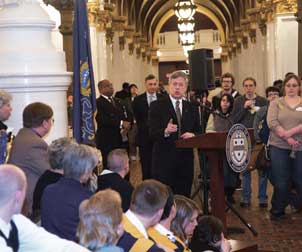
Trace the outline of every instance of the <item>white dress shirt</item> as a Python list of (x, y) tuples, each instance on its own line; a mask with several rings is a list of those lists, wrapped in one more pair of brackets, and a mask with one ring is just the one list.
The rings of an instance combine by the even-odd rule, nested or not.
[[(90, 252), (87, 249), (71, 241), (66, 240), (60, 238), (55, 235), (51, 234), (41, 227), (39, 227), (24, 216), (19, 214), (13, 216), (13, 220), (18, 230), (19, 244), (19, 248), (18, 252)], [(0, 220), (0, 228), (4, 234), (8, 236), (10, 229), (10, 224), (5, 223), (1, 218)], [(0, 237), (0, 252), (13, 252), (11, 248), (6, 245), (4, 238)]]
[(149, 107), (150, 105), (150, 103), (157, 100), (157, 98), (156, 93), (151, 94), (147, 92), (146, 91), (147, 96), (147, 100)]
[(155, 225), (154, 228), (155, 229), (162, 235), (168, 237), (169, 240), (173, 242), (175, 242), (176, 238), (173, 233), (174, 232), (172, 232), (159, 223)]

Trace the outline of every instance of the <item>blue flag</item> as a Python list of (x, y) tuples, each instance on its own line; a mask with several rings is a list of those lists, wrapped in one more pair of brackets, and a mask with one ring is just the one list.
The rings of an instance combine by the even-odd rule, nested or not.
[(73, 36), (73, 73), (74, 71), (73, 80), (73, 136), (77, 141), (79, 143), (93, 143), (95, 139), (95, 135), (94, 114), (96, 110), (96, 99), (91, 55), (90, 44), (90, 38), (87, 14), (86, 0), (74, 0), (74, 13)]

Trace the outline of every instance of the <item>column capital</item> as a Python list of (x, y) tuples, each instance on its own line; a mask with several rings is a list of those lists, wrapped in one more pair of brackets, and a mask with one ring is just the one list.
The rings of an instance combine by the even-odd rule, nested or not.
[(273, 2), (275, 10), (274, 12), (277, 14), (283, 14), (292, 13), (296, 13), (297, 11), (297, 2), (300, 0), (273, 0)]

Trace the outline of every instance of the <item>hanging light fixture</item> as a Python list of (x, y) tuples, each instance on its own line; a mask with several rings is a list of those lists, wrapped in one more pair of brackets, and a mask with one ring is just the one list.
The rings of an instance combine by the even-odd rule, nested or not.
[(182, 19), (191, 19), (194, 15), (196, 10), (196, 6), (193, 2), (192, 0), (179, 0), (175, 5), (174, 9), (175, 13), (179, 20)]
[(178, 27), (179, 35), (184, 52), (184, 53), (187, 58), (188, 52), (188, 51), (194, 49), (195, 39), (195, 35), (194, 30), (195, 24), (194, 15), (196, 10), (196, 6), (193, 1), (194, 0), (179, 0), (175, 5), (174, 9), (175, 13), (175, 14), (178, 18)]

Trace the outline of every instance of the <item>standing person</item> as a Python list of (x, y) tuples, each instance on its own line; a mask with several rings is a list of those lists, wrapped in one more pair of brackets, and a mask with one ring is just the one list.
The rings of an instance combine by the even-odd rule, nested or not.
[(25, 173), (28, 181), (28, 186), (26, 194), (25, 213), (31, 214), (34, 189), (39, 178), (45, 171), (51, 169), (47, 153), (48, 145), (43, 139), (49, 132), (54, 122), (53, 117), (53, 111), (51, 107), (46, 104), (37, 102), (27, 105), (23, 111), (23, 128), (19, 130), (14, 140), (8, 162), (9, 163), (16, 165), (22, 169)]
[(152, 177), (170, 186), (175, 194), (182, 194), (188, 196), (190, 196), (193, 177), (193, 149), (188, 149), (176, 148), (175, 141), (179, 139), (185, 139), (193, 137), (196, 134), (200, 132), (200, 122), (196, 106), (183, 99), (187, 89), (187, 75), (181, 71), (177, 71), (172, 73), (169, 79), (169, 96), (162, 98), (151, 104), (149, 118), (149, 132), (152, 139), (154, 141), (152, 157)]
[(0, 252), (42, 252), (65, 252), (69, 251), (76, 252), (89, 252), (88, 250), (70, 241), (65, 240), (47, 232), (42, 228), (37, 226), (24, 216), (20, 214), (25, 197), (27, 183), (25, 174), (21, 169), (13, 165), (4, 164), (6, 165), (0, 165), (0, 186), (1, 190), (0, 197)]
[(219, 100), (223, 94), (231, 94), (234, 99), (240, 96), (240, 93), (235, 89), (233, 87), (235, 83), (235, 79), (233, 75), (230, 73), (226, 73), (221, 76), (221, 82), (220, 80), (222, 90), (221, 90), (219, 94), (213, 97), (212, 101), (212, 105), (214, 109), (218, 109), (220, 105), (219, 102)]
[[(219, 101), (220, 104), (218, 108), (219, 114), (211, 114), (209, 118), (207, 127), (205, 132), (216, 132), (227, 131), (231, 128), (232, 124), (231, 113), (233, 106), (234, 100), (231, 94), (223, 94)], [(235, 202), (233, 195), (237, 186), (239, 182), (239, 174), (233, 171), (230, 167), (225, 157), (224, 157), (223, 161), (224, 177), (224, 189), (227, 201), (231, 204)]]
[(96, 120), (97, 124), (96, 141), (97, 148), (101, 150), (103, 163), (103, 166), (106, 170), (107, 166), (107, 157), (110, 151), (116, 148), (121, 148), (123, 144), (122, 135), (124, 138), (130, 127), (130, 120), (128, 117), (128, 113), (125, 113), (125, 107), (123, 107), (118, 99), (112, 97), (114, 90), (112, 84), (109, 80), (103, 80), (98, 83), (98, 87), (100, 94), (99, 98), (97, 100), (97, 111)]
[(133, 107), (133, 103), (134, 99), (138, 96), (138, 88), (136, 84), (131, 84), (129, 87), (130, 92), (130, 96), (128, 99), (127, 103), (129, 104), (128, 107), (129, 107), (134, 118), (133, 119), (133, 123), (131, 126), (130, 130), (128, 131), (129, 145), (129, 152), (130, 160), (132, 161), (136, 161), (137, 155), (137, 145), (136, 141), (137, 135), (137, 125), (136, 120), (134, 116)]
[(122, 100), (126, 98), (129, 98), (130, 96), (129, 84), (128, 82), (124, 82), (122, 85), (122, 90), (121, 90), (117, 92), (116, 91), (115, 98), (118, 98)]
[(77, 230), (77, 236), (81, 245), (88, 248), (91, 252), (123, 252), (122, 248), (116, 246), (116, 244), (123, 233), (122, 219), (123, 215), (121, 204), (121, 199), (118, 193), (110, 189), (106, 189), (97, 193), (88, 199), (82, 202), (79, 208), (79, 215), (80, 221)]
[[(280, 91), (277, 87), (271, 86), (266, 89), (266, 96), (269, 102), (268, 106), (264, 106), (259, 109), (256, 113), (253, 124), (255, 141), (263, 144), (263, 150), (260, 151), (265, 151), (265, 159), (268, 155), (267, 151), (267, 147), (269, 138), (269, 129), (267, 123), (267, 113), (269, 104), (274, 100), (279, 98)], [(267, 200), (267, 183), (269, 176), (270, 170), (260, 167), (256, 167), (258, 172), (258, 193), (259, 207), (263, 208), (267, 208), (268, 205)]]
[(148, 116), (151, 102), (155, 101), (159, 99), (164, 96), (157, 93), (159, 87), (158, 82), (155, 76), (150, 73), (145, 79), (145, 84), (146, 92), (136, 97), (133, 102), (133, 109), (138, 128), (137, 137), (137, 141), (139, 148), (139, 152), (142, 169), (142, 176), (143, 180), (151, 178), (151, 173), (152, 153), (153, 143), (150, 137), (149, 132), (149, 125)]
[[(299, 95), (301, 87), (300, 79), (295, 75), (291, 74), (285, 78), (283, 83), (284, 97), (277, 99), (270, 104), (268, 111), (267, 120), (270, 131), (269, 145), (272, 170), (273, 195), (271, 201), (272, 207), (270, 211), (272, 219), (277, 219), (285, 215), (285, 209), (289, 203), (296, 208), (301, 210), (302, 202), (302, 149), (301, 141), (302, 135), (302, 99)], [(296, 193), (295, 197), (289, 198), (289, 190), (292, 186), (295, 189)]]
[[(263, 97), (256, 94), (256, 80), (251, 77), (246, 77), (243, 82), (243, 86), (245, 93), (241, 96), (235, 99), (232, 114), (232, 116), (234, 123), (238, 123), (242, 124), (247, 128), (253, 128), (253, 123), (256, 111), (257, 111), (262, 107), (267, 105), (267, 100)], [(250, 171), (245, 171), (242, 176), (242, 196), (240, 204), (241, 207), (246, 207), (250, 206), (251, 196), (251, 175)], [(253, 163), (257, 153), (253, 151), (252, 156), (250, 162), (250, 167), (253, 167)], [(266, 191), (265, 194), (259, 196), (260, 199), (266, 200)]]

